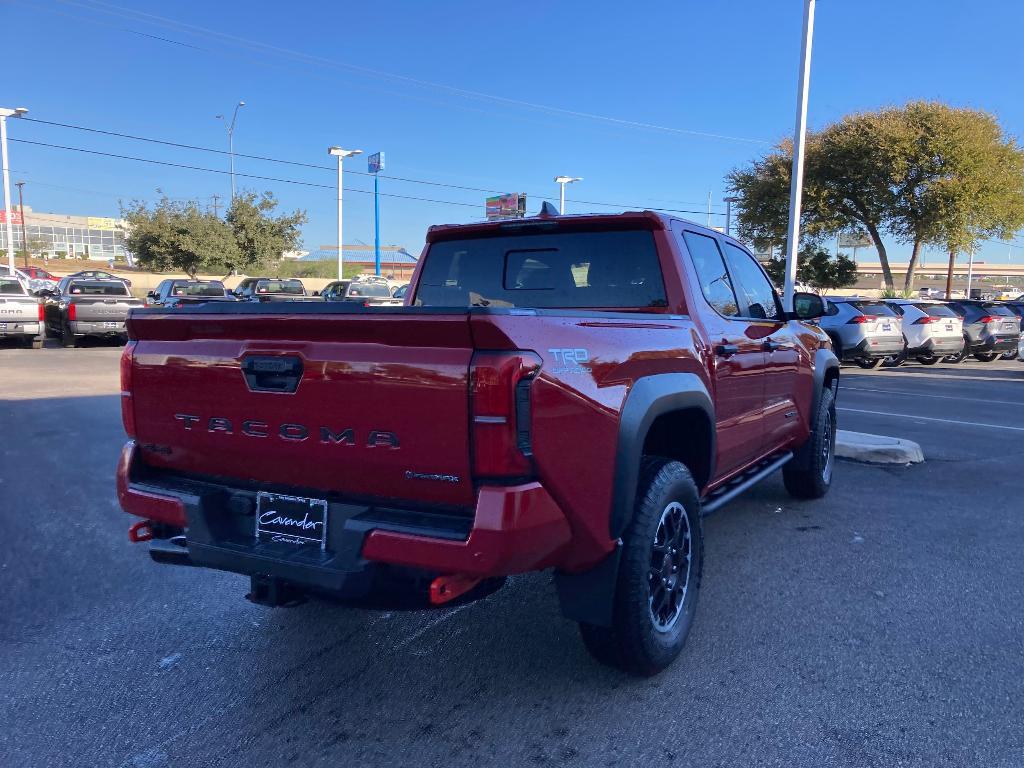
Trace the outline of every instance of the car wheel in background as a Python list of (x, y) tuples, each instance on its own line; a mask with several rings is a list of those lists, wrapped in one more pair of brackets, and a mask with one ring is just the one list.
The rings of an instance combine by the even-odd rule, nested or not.
[(896, 355), (888, 357), (883, 359), (882, 364), (883, 367), (898, 367), (904, 364), (908, 360), (908, 355), (906, 347), (904, 347), (903, 351)]
[(915, 358), (919, 363), (923, 365), (934, 365), (944, 358), (939, 357), (934, 355), (922, 355)]
[(783, 466), (783, 479), (787, 492), (793, 497), (803, 499), (814, 499), (823, 497), (830, 488), (833, 472), (836, 436), (836, 423), (835, 396), (831, 388), (823, 390), (809, 439), (796, 451), (793, 459)]
[(964, 361), (968, 354), (968, 343), (965, 337), (964, 347), (957, 353), (949, 355), (944, 358), (948, 363), (958, 364)]
[(1005, 360), (1013, 360), (1018, 358), (1019, 352), (1018, 350), (1013, 350), (1008, 352), (1004, 353), (1000, 356), (1000, 359)]
[(855, 362), (861, 368), (870, 370), (875, 369), (882, 365), (883, 362), (883, 358), (867, 359), (869, 358), (858, 358)]
[(978, 352), (973, 354), (976, 359), (982, 362), (993, 362), (1000, 356), (999, 353), (986, 353)]
[(636, 675), (650, 676), (666, 668), (680, 653), (694, 619), (702, 571), (703, 543), (698, 489), (688, 469), (681, 463), (657, 457), (644, 457), (632, 521), (624, 533), (614, 600), (612, 626), (603, 627), (581, 622), (580, 631), (585, 647), (600, 662)]

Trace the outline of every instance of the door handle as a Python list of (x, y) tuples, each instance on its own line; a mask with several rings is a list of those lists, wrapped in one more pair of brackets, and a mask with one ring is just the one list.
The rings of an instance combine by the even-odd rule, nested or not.
[(778, 350), (784, 348), (786, 345), (782, 343), (774, 341), (770, 339), (765, 339), (763, 346), (763, 350), (770, 352)]
[(737, 345), (729, 344), (720, 344), (715, 347), (715, 355), (722, 357), (729, 357), (738, 353), (739, 349)]

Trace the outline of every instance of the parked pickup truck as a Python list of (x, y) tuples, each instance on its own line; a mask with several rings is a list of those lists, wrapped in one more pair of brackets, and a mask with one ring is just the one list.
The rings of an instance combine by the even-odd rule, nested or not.
[(22, 281), (14, 277), (0, 276), (0, 338), (15, 338), (27, 346), (37, 349), (42, 348), (45, 336), (44, 327), (44, 312), (41, 300), (31, 295)]
[(301, 301), (309, 298), (301, 281), (297, 279), (253, 278), (244, 278), (232, 293), (240, 300), (256, 302), (287, 301)]
[(710, 513), (768, 474), (781, 469), (787, 490), (798, 499), (825, 495), (832, 480), (839, 366), (824, 332), (802, 322), (825, 311), (820, 296), (797, 293), (794, 311), (785, 310), (760, 264), (743, 245), (708, 228), (648, 212), (560, 217), (547, 207), (536, 219), (431, 228), (403, 307), (367, 307), (348, 302), (229, 304), (131, 312), (121, 366), (123, 423), (129, 437), (116, 474), (123, 509), (143, 519), (129, 529), (132, 540), (149, 540), (153, 559), (248, 574), (251, 601), (282, 605), (314, 592), (355, 600), (377, 590), (401, 590), (435, 605), (487, 595), (509, 574), (553, 568), (563, 614), (579, 622), (584, 644), (598, 660), (644, 675), (660, 671), (679, 654), (694, 617), (703, 564), (702, 514)]
[(170, 308), (175, 308), (188, 304), (216, 301), (237, 301), (236, 296), (227, 292), (221, 281), (205, 281), (178, 279), (165, 279), (154, 290), (147, 293), (146, 306), (162, 306)]
[(82, 279), (65, 277), (58, 284), (56, 290), (47, 290), (40, 292), (46, 299), (45, 311), (47, 327), (50, 333), (60, 338), (64, 347), (74, 347), (84, 336), (105, 337), (125, 337), (125, 322), (130, 309), (143, 306), (143, 302), (133, 297), (124, 281), (117, 279)]

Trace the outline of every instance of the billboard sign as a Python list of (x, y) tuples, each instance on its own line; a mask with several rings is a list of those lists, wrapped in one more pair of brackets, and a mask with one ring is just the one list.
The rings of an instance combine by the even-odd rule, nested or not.
[[(11, 210), (11, 225), (21, 225), (23, 222), (21, 211)], [(3, 209), (0, 209), (0, 224), (7, 224), (7, 211)]]
[(384, 152), (378, 152), (368, 156), (368, 169), (369, 173), (374, 174), (384, 171), (385, 165), (385, 156)]
[(112, 230), (116, 229), (116, 219), (105, 217), (91, 217), (87, 217), (87, 226), (89, 229), (104, 230)]
[(866, 233), (857, 231), (840, 233), (838, 240), (839, 247), (846, 248), (864, 248), (874, 246), (873, 242)]
[(523, 218), (526, 213), (526, 193), (509, 193), (502, 195), (494, 196), (486, 198), (485, 207), (486, 219), (491, 220), (496, 220), (516, 218)]

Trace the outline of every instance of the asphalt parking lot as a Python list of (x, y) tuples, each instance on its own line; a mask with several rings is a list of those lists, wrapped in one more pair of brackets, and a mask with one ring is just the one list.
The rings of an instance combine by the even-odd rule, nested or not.
[(575, 625), (561, 618), (547, 575), (520, 577), (482, 602), (434, 612), (377, 612), (312, 602), (294, 609), (265, 609), (243, 600), (248, 582), (235, 575), (155, 565), (125, 534), (131, 521), (117, 506), (112, 472), (122, 443), (115, 346), (82, 349), (0, 350), (0, 521), (0, 763), (4, 766), (467, 766), (494, 765), (895, 766), (1024, 766), (1024, 537), (1020, 481), (1024, 449), (1024, 365), (1018, 361), (864, 371), (844, 367), (839, 416), (841, 428), (909, 438), (922, 443), (927, 463), (909, 468), (839, 464), (832, 493), (820, 502), (793, 502), (775, 477), (706, 521), (706, 563), (697, 621), (681, 658), (662, 676), (640, 681), (596, 665), (583, 650)]

